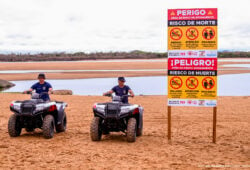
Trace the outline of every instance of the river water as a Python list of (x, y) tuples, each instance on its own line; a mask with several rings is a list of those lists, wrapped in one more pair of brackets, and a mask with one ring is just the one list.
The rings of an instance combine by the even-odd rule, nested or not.
[[(78, 79), (56, 80), (46, 80), (50, 82), (55, 90), (60, 89), (67, 89), (72, 90), (74, 95), (100, 95), (104, 92), (111, 89), (113, 86), (117, 84), (117, 78), (93, 78), (89, 79)], [(218, 76), (218, 96), (250, 96), (250, 73), (244, 74), (238, 74), (222, 75)], [(148, 77), (130, 77), (126, 78), (127, 82), (126, 83), (132, 88), (136, 95), (167, 95), (167, 76), (150, 76)], [(21, 92), (25, 90), (30, 88), (32, 84), (36, 83), (36, 80), (27, 80), (25, 81), (12, 81), (16, 86), (6, 90), (3, 92)]]

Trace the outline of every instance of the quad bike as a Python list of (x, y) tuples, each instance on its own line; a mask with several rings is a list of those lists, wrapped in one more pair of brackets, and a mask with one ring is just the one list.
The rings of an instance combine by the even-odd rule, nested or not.
[(135, 104), (126, 104), (121, 102), (124, 96), (125, 97), (131, 97), (128, 95), (121, 96), (116, 96), (106, 95), (112, 97), (112, 102), (102, 103), (96, 103), (93, 107), (94, 117), (91, 123), (90, 130), (90, 134), (92, 141), (100, 141), (102, 136), (102, 134), (109, 134), (109, 132), (117, 132), (121, 131), (125, 133), (126, 133), (126, 137), (128, 142), (135, 142), (136, 138), (136, 136), (141, 136), (143, 131), (143, 107), (140, 106)]
[(43, 130), (43, 136), (48, 139), (54, 137), (54, 130), (56, 129), (57, 132), (63, 132), (66, 130), (67, 120), (66, 114), (64, 110), (67, 106), (67, 103), (56, 101), (45, 101), (41, 99), (43, 95), (48, 95), (47, 91), (40, 94), (35, 93), (31, 93), (31, 99), (22, 101), (13, 101), (10, 105), (10, 109), (14, 114), (9, 118), (8, 127), (8, 132), (11, 137), (15, 137), (20, 136), (23, 127), (28, 132), (32, 132), (35, 128), (39, 128)]

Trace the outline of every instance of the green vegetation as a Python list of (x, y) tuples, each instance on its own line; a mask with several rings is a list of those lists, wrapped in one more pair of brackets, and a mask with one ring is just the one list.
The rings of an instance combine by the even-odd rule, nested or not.
[[(71, 53), (72, 54), (62, 53), (50, 53), (28, 54), (0, 54), (0, 61), (5, 62), (29, 61), (70, 61), (87, 60), (108, 59), (152, 59), (163, 58), (167, 58), (167, 53), (146, 52), (144, 51), (134, 50), (136, 51), (126, 52), (102, 52), (92, 53), (88, 54), (83, 52)], [(219, 58), (250, 58), (250, 52), (219, 52)]]

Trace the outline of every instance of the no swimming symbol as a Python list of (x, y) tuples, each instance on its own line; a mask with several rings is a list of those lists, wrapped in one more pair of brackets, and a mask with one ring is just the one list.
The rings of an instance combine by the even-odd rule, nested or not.
[(178, 89), (181, 88), (183, 83), (181, 78), (179, 77), (175, 77), (171, 78), (170, 82), (170, 86), (174, 89)]
[(179, 28), (174, 28), (170, 31), (170, 35), (171, 39), (176, 40), (180, 40), (182, 36), (182, 30)]

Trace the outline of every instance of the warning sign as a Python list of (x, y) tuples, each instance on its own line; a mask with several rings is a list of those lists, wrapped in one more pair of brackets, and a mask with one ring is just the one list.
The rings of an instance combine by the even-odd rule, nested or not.
[(168, 10), (168, 87), (168, 105), (173, 106), (201, 106), (212, 107), (216, 106), (217, 102), (217, 50), (218, 45), (217, 42), (218, 37), (217, 28), (217, 8), (196, 8), (194, 9), (172, 9)]
[(210, 27), (207, 27), (203, 29), (202, 35), (204, 39), (208, 40), (212, 40), (215, 36), (215, 30), (214, 29)]
[(168, 12), (168, 20), (217, 20), (217, 8), (202, 8), (198, 9), (169, 9)]
[(169, 58), (168, 65), (168, 69), (171, 70), (217, 70), (217, 58)]
[(211, 77), (206, 77), (202, 80), (202, 84), (204, 88), (204, 89), (209, 90), (213, 88), (215, 84), (215, 82), (213, 78)]
[(182, 37), (182, 30), (179, 28), (173, 28), (172, 30), (171, 28), (170, 35), (171, 39), (176, 40), (180, 40)]
[(196, 89), (198, 87), (198, 83), (199, 83), (197, 78), (195, 77), (188, 77), (186, 81), (186, 85), (188, 89)]
[(178, 89), (182, 87), (182, 83), (183, 83), (181, 78), (179, 77), (172, 77), (172, 79), (170, 81), (170, 86), (174, 89)]
[[(217, 77), (215, 76), (168, 76), (168, 82), (170, 86), (169, 85), (168, 92), (168, 98), (171, 99), (199, 99), (216, 100), (217, 94)], [(177, 79), (177, 82), (172, 81)]]
[[(172, 26), (168, 28), (169, 34), (170, 35), (168, 41), (168, 50), (216, 50), (217, 48), (217, 26), (205, 27), (207, 26), (199, 26), (193, 27), (185, 26), (183, 27), (175, 27), (174, 26), (174, 30), (178, 30), (177, 34), (174, 33), (176, 32), (171, 30), (173, 30)], [(182, 33), (186, 34), (182, 36)]]
[(197, 29), (193, 27), (192, 27), (188, 29), (187, 28), (186, 35), (189, 40), (193, 40), (197, 39), (199, 34)]

